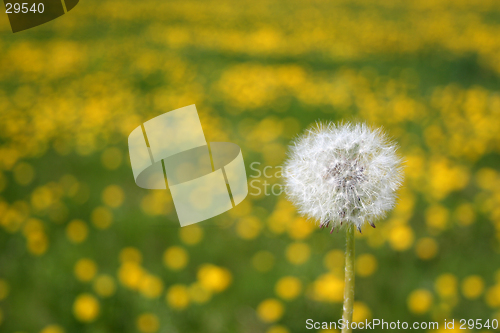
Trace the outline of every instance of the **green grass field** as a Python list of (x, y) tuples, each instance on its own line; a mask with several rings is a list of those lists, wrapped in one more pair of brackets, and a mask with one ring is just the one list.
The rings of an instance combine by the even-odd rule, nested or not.
[[(493, 328), (457, 330), (461, 319), (500, 320), (500, 2), (493, 0), (467, 0), (207, 1), (84, 1), (64, 16), (36, 28), (13, 34), (5, 14), (0, 17), (0, 332), (74, 333), (79, 332), (258, 333), (341, 332), (337, 330), (307, 330), (306, 319), (332, 322), (341, 318), (345, 234), (330, 234), (302, 218), (280, 192), (280, 168), (291, 140), (317, 120), (365, 122), (374, 127), (382, 126), (399, 145), (405, 164), (405, 178), (396, 209), (374, 228), (357, 235), (355, 321), (377, 318), (385, 321), (430, 322), (442, 323), (454, 319), (456, 331), (494, 332)], [(193, 103), (197, 106), (207, 141), (229, 141), (241, 146), (250, 186), (250, 196), (233, 210), (193, 226), (181, 228), (168, 191), (141, 189), (134, 183), (126, 140), (132, 130), (150, 118)]]

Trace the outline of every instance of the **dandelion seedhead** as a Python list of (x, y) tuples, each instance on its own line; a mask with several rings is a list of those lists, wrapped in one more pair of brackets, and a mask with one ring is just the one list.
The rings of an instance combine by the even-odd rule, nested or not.
[(385, 216), (386, 212), (393, 208), (396, 196), (395, 192), (400, 187), (403, 177), (401, 159), (396, 155), (397, 146), (388, 139), (381, 129), (372, 130), (365, 124), (350, 124), (318, 123), (315, 128), (309, 130), (292, 144), (284, 170), (286, 192), (289, 198), (299, 209), (301, 213), (319, 222), (322, 228), (331, 225), (331, 231), (344, 224), (353, 224), (360, 232), (364, 223), (368, 223), (375, 228), (374, 221)]

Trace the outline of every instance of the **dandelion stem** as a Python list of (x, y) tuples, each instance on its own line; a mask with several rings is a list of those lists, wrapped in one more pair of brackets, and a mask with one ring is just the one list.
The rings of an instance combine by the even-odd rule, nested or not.
[(354, 273), (354, 254), (355, 250), (354, 235), (354, 225), (348, 223), (346, 234), (346, 242), (345, 265), (345, 280), (344, 293), (343, 314), (342, 316), (344, 324), (344, 328), (342, 329), (342, 333), (348, 333), (352, 332), (351, 325), (353, 314), (354, 292), (354, 284), (355, 280)]

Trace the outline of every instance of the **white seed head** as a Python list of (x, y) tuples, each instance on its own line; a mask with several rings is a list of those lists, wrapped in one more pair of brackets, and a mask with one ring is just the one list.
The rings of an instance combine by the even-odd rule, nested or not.
[(395, 205), (396, 193), (403, 179), (402, 161), (396, 154), (397, 146), (379, 129), (373, 130), (364, 124), (349, 124), (320, 123), (298, 138), (290, 147), (289, 155), (284, 167), (285, 189), (289, 198), (298, 208), (302, 214), (319, 222), (322, 228), (332, 223), (332, 231), (338, 226), (345, 224), (352, 224), (360, 230), (364, 223), (368, 223), (374, 227), (374, 221), (383, 217)]

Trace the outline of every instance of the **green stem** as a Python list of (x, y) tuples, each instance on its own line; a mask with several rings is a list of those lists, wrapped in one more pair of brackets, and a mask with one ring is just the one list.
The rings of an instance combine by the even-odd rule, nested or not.
[[(345, 277), (344, 296), (343, 313), (342, 317), (344, 322), (344, 328), (342, 329), (342, 333), (352, 333), (351, 325), (353, 314), (354, 292), (354, 281), (355, 283), (354, 268), (355, 245), (354, 238), (354, 225), (350, 224), (347, 226), (346, 239), (345, 268)], [(345, 327), (347, 322), (350, 326)]]

